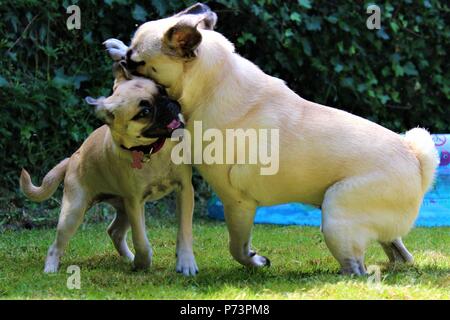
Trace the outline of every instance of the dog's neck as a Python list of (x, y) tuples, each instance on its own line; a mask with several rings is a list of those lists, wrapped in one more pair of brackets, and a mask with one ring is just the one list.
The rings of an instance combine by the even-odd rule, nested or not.
[(133, 153), (142, 153), (142, 160), (149, 160), (150, 156), (160, 151), (164, 144), (164, 140), (159, 139), (152, 143), (147, 145), (140, 145), (129, 147), (124, 146), (121, 142), (116, 139), (112, 133), (110, 128), (108, 126), (108, 139), (110, 143), (110, 149), (113, 156), (116, 157), (128, 160), (133, 157)]
[[(241, 118), (249, 111), (241, 106), (250, 108), (257, 102), (253, 98), (262, 96), (258, 92), (264, 88), (264, 84), (257, 83), (252, 75), (256, 72), (263, 73), (258, 67), (235, 53), (231, 43), (218, 33), (210, 31), (202, 31), (203, 41), (198, 50), (198, 56), (194, 61), (188, 62), (184, 75), (169, 90), (169, 94), (175, 96), (180, 102), (187, 121), (201, 114), (203, 108), (216, 111), (216, 115), (210, 115), (223, 122)], [(220, 109), (227, 114), (220, 114), (214, 107), (208, 108), (219, 101), (227, 106)]]

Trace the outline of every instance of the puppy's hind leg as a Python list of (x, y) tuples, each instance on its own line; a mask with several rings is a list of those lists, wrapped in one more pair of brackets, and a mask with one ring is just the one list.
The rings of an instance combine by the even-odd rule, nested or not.
[(403, 243), (401, 238), (398, 238), (393, 241), (389, 243), (381, 242), (380, 243), (382, 247), (389, 259), (391, 263), (396, 264), (408, 264), (413, 263), (413, 259), (414, 260), (412, 255), (407, 249)]
[(120, 199), (115, 199), (108, 202), (116, 209), (116, 215), (114, 219), (110, 225), (107, 231), (114, 245), (120, 256), (125, 258), (130, 261), (134, 261), (134, 254), (130, 250), (126, 241), (126, 237), (127, 233), (130, 228), (130, 224), (127, 216), (125, 211), (123, 201)]
[(52, 273), (57, 272), (59, 265), (60, 257), (62, 256), (67, 245), (72, 236), (73, 236), (83, 220), (84, 214), (87, 208), (87, 204), (85, 196), (81, 188), (73, 186), (69, 188), (66, 186), (65, 190), (70, 189), (71, 193), (65, 191), (62, 202), (62, 207), (57, 228), (57, 232), (56, 239), (53, 244), (49, 248), (45, 264), (44, 273)]
[(135, 270), (142, 270), (147, 269), (151, 266), (152, 258), (152, 250), (149, 242), (147, 236), (146, 231), (144, 211), (144, 204), (137, 201), (132, 199), (133, 200), (124, 200), (124, 208), (131, 226), (132, 234), (132, 238), (135, 251), (135, 256), (133, 262)]

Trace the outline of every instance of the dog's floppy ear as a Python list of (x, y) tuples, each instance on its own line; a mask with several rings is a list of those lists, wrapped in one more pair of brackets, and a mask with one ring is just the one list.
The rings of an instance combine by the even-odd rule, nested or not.
[(197, 3), (174, 16), (181, 19), (180, 21), (166, 32), (163, 39), (163, 49), (170, 55), (188, 59), (195, 57), (195, 51), (201, 42), (202, 38), (201, 34), (198, 29), (213, 30), (217, 22), (217, 15), (206, 5), (201, 3)]
[(163, 48), (167, 54), (182, 58), (193, 58), (196, 56), (195, 51), (201, 42), (202, 36), (200, 32), (198, 31), (197, 26), (192, 24), (188, 21), (181, 21), (167, 31), (166, 32), (163, 39)]
[(102, 44), (105, 46), (106, 50), (110, 57), (114, 61), (113, 68), (113, 73), (115, 80), (113, 89), (114, 91), (119, 83), (125, 80), (131, 80), (133, 77), (127, 68), (126, 61), (126, 55), (128, 48), (123, 42), (117, 39), (112, 38), (107, 40)]
[(213, 30), (217, 22), (217, 15), (205, 4), (201, 3), (197, 3), (182, 11), (174, 16), (179, 17), (186, 15), (192, 15), (196, 25), (202, 29)]
[(128, 71), (125, 59), (120, 61), (116, 62), (113, 65), (113, 73), (115, 80), (113, 88), (113, 92), (122, 81), (131, 80), (135, 77)]
[(105, 97), (100, 97), (96, 99), (89, 96), (85, 98), (85, 100), (89, 105), (93, 105), (97, 108), (95, 108), (96, 114), (99, 119), (103, 121), (107, 124), (111, 124), (113, 122), (114, 118), (114, 114), (106, 108), (105, 103), (104, 104)]

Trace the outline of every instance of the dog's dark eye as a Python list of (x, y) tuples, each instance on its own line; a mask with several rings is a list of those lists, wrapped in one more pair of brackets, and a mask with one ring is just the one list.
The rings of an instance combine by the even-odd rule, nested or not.
[(143, 109), (139, 114), (139, 117), (146, 117), (150, 115), (151, 114), (151, 110), (148, 108)]
[(135, 116), (132, 120), (138, 120), (143, 118), (147, 118), (151, 116), (153, 113), (151, 109), (149, 108), (145, 108)]
[(135, 116), (134, 116), (132, 120), (138, 120), (144, 118), (148, 118), (154, 115), (154, 107), (152, 106), (151, 105), (149, 101), (144, 100), (139, 103), (140, 108), (141, 107), (142, 107), (141, 111)]

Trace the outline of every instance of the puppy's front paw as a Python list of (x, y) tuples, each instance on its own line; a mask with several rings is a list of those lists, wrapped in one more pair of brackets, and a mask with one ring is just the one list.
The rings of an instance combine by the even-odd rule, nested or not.
[(117, 39), (108, 39), (102, 44), (105, 46), (108, 53), (113, 60), (117, 62), (126, 59), (126, 54), (128, 50), (128, 46), (127, 46), (121, 41)]
[(133, 267), (134, 265), (133, 269), (137, 271), (138, 270), (146, 270), (150, 268), (151, 266), (152, 259), (151, 255), (142, 255), (136, 254), (135, 258), (134, 256)]
[(199, 271), (193, 253), (185, 252), (181, 251), (177, 253), (177, 257), (176, 272), (181, 273), (185, 276), (195, 276)]
[(59, 259), (56, 257), (48, 257), (45, 263), (44, 272), (45, 273), (55, 273), (58, 271), (59, 263)]
[(134, 260), (134, 254), (129, 251), (124, 254), (121, 254), (121, 258), (125, 261), (129, 262), (133, 262)]

